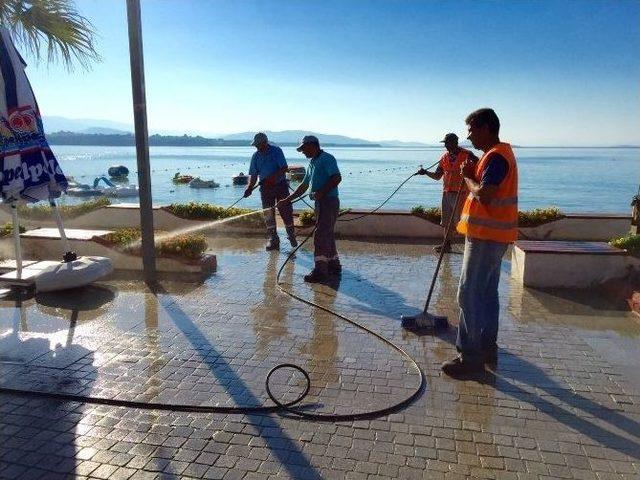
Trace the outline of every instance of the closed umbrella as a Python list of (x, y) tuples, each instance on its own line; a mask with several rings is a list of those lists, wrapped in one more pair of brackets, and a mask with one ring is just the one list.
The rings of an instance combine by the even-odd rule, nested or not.
[(55, 288), (56, 283), (74, 286), (85, 284), (111, 270), (111, 261), (98, 257), (78, 259), (75, 253), (71, 251), (55, 201), (68, 186), (68, 182), (46, 140), (39, 110), (34, 94), (25, 71), (26, 64), (13, 44), (9, 31), (4, 27), (0, 27), (0, 193), (2, 202), (11, 205), (13, 220), (13, 230), (16, 254), (17, 279), (22, 278), (22, 262), (17, 205), (21, 203), (32, 203), (48, 199), (63, 243), (65, 268), (56, 267), (51, 269), (41, 278), (49, 278), (47, 286), (43, 284), (41, 290)]

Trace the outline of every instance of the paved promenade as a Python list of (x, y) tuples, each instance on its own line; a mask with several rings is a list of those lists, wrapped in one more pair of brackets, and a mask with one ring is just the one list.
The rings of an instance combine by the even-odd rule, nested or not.
[[(402, 411), (379, 419), (338, 423), (305, 421), (291, 415), (195, 413), (119, 407), (0, 394), (0, 479), (98, 478), (103, 479), (240, 478), (415, 479), (623, 479), (640, 478), (640, 321), (623, 308), (594, 292), (524, 290), (510, 282), (508, 261), (503, 263), (499, 365), (463, 382), (442, 375), (439, 364), (453, 356), (455, 327), (437, 336), (420, 336), (401, 330), (399, 316), (421, 308), (436, 260), (429, 246), (341, 241), (339, 245), (345, 269), (341, 279), (329, 285), (306, 286), (301, 278), (312, 267), (312, 255), (305, 250), (282, 273), (283, 284), (298, 294), (360, 322), (405, 349), (418, 363), (426, 375), (426, 389), (417, 401)], [(114, 280), (69, 293), (45, 294), (29, 299), (0, 298), (0, 385), (4, 387), (184, 406), (251, 407), (270, 404), (263, 381), (272, 366), (288, 361), (308, 370), (313, 385), (303, 404), (308, 412), (347, 414), (383, 408), (410, 396), (420, 382), (419, 372), (403, 357), (381, 341), (334, 316), (304, 304), (276, 290), (275, 275), (286, 255), (264, 252), (262, 239), (219, 238), (209, 241), (218, 258), (218, 273), (201, 285), (164, 281), (159, 292), (151, 292), (138, 281)], [(462, 255), (453, 253), (445, 258), (431, 310), (457, 323), (456, 290)], [(283, 402), (295, 398), (305, 385), (299, 375), (285, 370), (273, 376), (273, 390)]]

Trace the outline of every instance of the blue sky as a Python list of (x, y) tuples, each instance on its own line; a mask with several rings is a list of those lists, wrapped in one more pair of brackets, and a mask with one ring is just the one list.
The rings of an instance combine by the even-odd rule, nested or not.
[[(491, 106), (500, 114), (503, 140), (530, 145), (604, 145), (640, 142), (640, 1), (585, 1), (490, 1), (328, 0), (320, 1), (226, 0), (142, 0), (149, 123), (151, 130), (212, 134), (259, 130), (305, 129), (376, 140), (393, 139), (435, 142), (447, 131), (465, 134), (464, 116), (477, 107)], [(132, 123), (125, 0), (77, 0), (78, 9), (93, 22), (98, 32), (97, 47), (104, 60), (87, 72), (77, 70), (69, 74), (63, 67), (31, 63), (28, 71), (43, 114), (79, 118), (98, 118)]]

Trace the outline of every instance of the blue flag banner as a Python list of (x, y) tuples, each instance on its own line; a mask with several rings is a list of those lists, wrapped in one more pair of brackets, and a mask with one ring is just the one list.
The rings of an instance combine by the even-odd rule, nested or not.
[(16, 49), (6, 28), (0, 26), (0, 193), (3, 203), (22, 202), (35, 202), (59, 197), (69, 184), (46, 140), (39, 109), (25, 71), (26, 64)]

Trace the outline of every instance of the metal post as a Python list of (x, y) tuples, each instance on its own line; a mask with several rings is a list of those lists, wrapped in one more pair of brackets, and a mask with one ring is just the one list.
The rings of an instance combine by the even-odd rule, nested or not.
[(14, 244), (16, 259), (16, 266), (17, 278), (20, 279), (22, 278), (22, 255), (20, 239), (19, 225), (18, 212), (16, 203), (12, 203), (11, 205), (13, 221), (13, 230)]
[(145, 85), (142, 34), (140, 0), (127, 0), (127, 10), (130, 58), (136, 147), (139, 189), (144, 277), (148, 283), (154, 283), (156, 279), (155, 248), (150, 170)]

